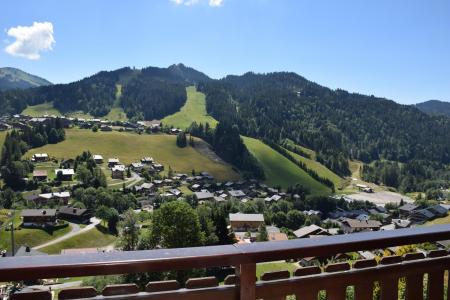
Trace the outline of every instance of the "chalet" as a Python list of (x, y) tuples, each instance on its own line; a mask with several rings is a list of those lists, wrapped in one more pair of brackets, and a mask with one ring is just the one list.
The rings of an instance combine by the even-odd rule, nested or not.
[(111, 168), (115, 166), (116, 165), (120, 164), (120, 162), (118, 158), (109, 158), (108, 161), (108, 168)]
[(425, 222), (435, 218), (436, 216), (433, 212), (428, 209), (422, 209), (418, 210), (414, 210), (413, 213), (412, 211), (408, 218), (411, 222), (421, 224)]
[(114, 165), (111, 170), (112, 172), (112, 178), (115, 179), (119, 179), (123, 180), (125, 177), (125, 173), (126, 169), (125, 165), (117, 164), (118, 165)]
[(213, 200), (215, 195), (206, 190), (202, 190), (202, 191), (194, 193), (195, 197), (200, 201)]
[(96, 154), (97, 155), (93, 155), (93, 160), (94, 160), (96, 164), (102, 164), (103, 162), (103, 156)]
[(164, 166), (161, 164), (157, 163), (153, 163), (153, 168), (160, 172), (161, 171), (165, 170), (164, 169)]
[(171, 130), (170, 128), (170, 133), (173, 134), (177, 134), (181, 132), (182, 132), (182, 130), (177, 128), (172, 128)]
[(395, 225), (395, 229), (398, 229), (407, 228), (411, 225), (411, 221), (410, 220), (402, 219), (392, 219), (392, 223)]
[(111, 126), (103, 125), (101, 126), (100, 127), (100, 131), (108, 132), (106, 131), (112, 131), (113, 129)]
[(33, 179), (39, 181), (46, 181), (48, 177), (47, 171), (45, 170), (34, 170), (33, 173)]
[(74, 169), (55, 169), (55, 173), (56, 177), (57, 178), (63, 181), (71, 181), (73, 180), (73, 176), (75, 173), (74, 174)]
[(228, 192), (231, 197), (238, 198), (242, 198), (246, 196), (246, 194), (241, 190), (231, 190)]
[(12, 126), (10, 126), (10, 125), (6, 123), (0, 122), (0, 131), (4, 131), (8, 130), (12, 128)]
[(139, 162), (136, 162), (131, 164), (131, 169), (136, 172), (141, 172), (143, 170), (144, 166), (143, 164)]
[(32, 161), (35, 162), (45, 162), (49, 160), (49, 157), (47, 153), (37, 153), (32, 156)]
[(408, 217), (414, 210), (418, 209), (418, 206), (411, 203), (406, 203), (398, 208), (401, 217)]
[(56, 221), (56, 209), (24, 209), (21, 213), (22, 218), (24, 227), (51, 227), (55, 225)]
[(283, 198), (279, 195), (275, 194), (269, 197), (264, 198), (264, 199), (266, 202), (270, 202), (274, 201), (275, 202), (280, 200), (281, 199)]
[(194, 184), (191, 186), (191, 190), (195, 191), (200, 189), (201, 188), (200, 184)]
[(59, 208), (58, 213), (58, 218), (61, 219), (72, 222), (77, 223), (84, 224), (88, 223), (91, 217), (91, 216), (90, 212), (86, 209), (82, 209), (74, 207), (66, 206), (64, 206)]
[(36, 200), (37, 203), (41, 205), (46, 205), (51, 203), (56, 204), (58, 204), (67, 205), (69, 201), (70, 197), (70, 192), (66, 191), (62, 192), (46, 193), (39, 194), (38, 198)]
[(447, 215), (448, 211), (448, 210), (445, 206), (437, 204), (437, 205), (432, 206), (426, 209), (433, 213), (436, 217), (445, 217)]
[(162, 186), (163, 182), (162, 180), (153, 180), (153, 183), (157, 186)]
[(311, 224), (313, 225), (303, 227), (293, 232), (296, 237), (299, 238), (309, 238), (313, 236), (323, 236), (330, 235), (327, 230), (314, 224)]
[(170, 189), (169, 192), (170, 193), (177, 197), (181, 196), (182, 194), (183, 193), (179, 190), (174, 188), (175, 189)]
[(235, 214), (229, 214), (230, 224), (231, 227), (233, 231), (237, 232), (258, 231), (259, 227), (264, 224), (264, 216), (261, 214), (249, 214), (237, 213)]
[(145, 193), (147, 194), (156, 191), (156, 188), (155, 184), (151, 183), (144, 183), (140, 185), (135, 187), (136, 192), (141, 193)]
[(152, 164), (153, 162), (153, 158), (151, 157), (145, 157), (141, 159), (141, 163), (146, 164)]
[(379, 230), (381, 226), (380, 222), (375, 220), (361, 221), (354, 219), (345, 218), (341, 223), (341, 229), (342, 229), (344, 233), (350, 233), (364, 231), (375, 231)]

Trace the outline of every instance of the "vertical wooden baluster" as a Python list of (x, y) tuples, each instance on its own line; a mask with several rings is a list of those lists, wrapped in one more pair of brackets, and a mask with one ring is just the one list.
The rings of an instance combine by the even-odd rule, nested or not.
[[(398, 281), (399, 281), (397, 277), (393, 278), (384, 278), (380, 280), (381, 294), (381, 300), (387, 300), (398, 299)], [(401, 263), (401, 262), (403, 258), (400, 256), (386, 256), (388, 257), (383, 257), (380, 262), (381, 265), (385, 265)]]
[[(281, 271), (265, 272), (260, 278), (261, 281), (266, 281), (277, 280), (286, 279), (290, 278), (290, 274), (288, 270), (283, 270)], [(282, 295), (280, 296), (268, 298), (264, 298), (264, 300), (286, 300), (286, 295)]]
[[(364, 280), (355, 284), (355, 297), (353, 298), (360, 300), (372, 300), (373, 298), (373, 292), (374, 278), (373, 278), (367, 277), (369, 278), (364, 278)], [(361, 269), (375, 267), (377, 266), (377, 261), (374, 259), (362, 259), (364, 260), (359, 260), (355, 262), (354, 261), (353, 268), (356, 269)]]
[(443, 300), (444, 298), (444, 272), (443, 270), (441, 271), (437, 271), (429, 273), (428, 280), (428, 300)]
[(343, 287), (335, 287), (328, 289), (326, 293), (327, 295), (326, 299), (329, 300), (345, 300), (346, 298), (346, 286), (341, 286)]
[[(406, 297), (405, 295), (406, 300), (423, 300), (423, 291), (424, 287), (423, 280), (423, 274), (412, 274), (414, 275), (407, 276), (406, 279)], [(418, 260), (426, 258), (424, 257), (426, 256), (422, 253), (409, 253), (404, 255), (404, 261)]]
[(256, 294), (255, 296), (256, 285), (255, 287), (256, 271), (256, 264), (243, 264), (239, 266), (236, 270), (238, 270), (240, 295), (240, 300), (255, 300)]
[[(298, 292), (295, 293), (296, 300), (317, 300), (318, 298), (318, 288), (316, 287), (303, 287), (303, 286), (298, 288)], [(294, 276), (307, 276), (319, 274), (321, 273), (321, 269), (319, 267), (315, 266), (310, 266), (312, 267), (303, 267), (299, 268), (294, 272)]]

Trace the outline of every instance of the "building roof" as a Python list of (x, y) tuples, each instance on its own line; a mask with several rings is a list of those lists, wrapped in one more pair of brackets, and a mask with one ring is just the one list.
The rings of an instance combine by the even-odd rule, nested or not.
[(326, 234), (324, 235), (329, 235), (327, 231), (321, 227), (314, 224), (308, 226), (306, 226), (299, 229), (293, 232), (296, 237), (299, 238), (303, 238), (307, 237), (311, 235), (321, 235)]
[(72, 249), (63, 249), (61, 250), (61, 254), (73, 255), (74, 254), (82, 254), (97, 253), (102, 251), (96, 248), (74, 248)]
[(21, 211), (21, 216), (24, 217), (28, 217), (47, 216), (56, 216), (56, 209), (25, 209)]
[(119, 163), (119, 159), (117, 158), (109, 158), (108, 161), (108, 163)]
[(229, 192), (230, 196), (235, 197), (244, 197), (246, 194), (241, 190), (230, 190)]
[(230, 221), (247, 221), (260, 222), (264, 222), (264, 218), (263, 214), (250, 214), (237, 213), (233, 214), (229, 214), (229, 217)]
[(126, 167), (124, 166), (126, 165), (114, 165), (116, 166), (112, 167), (112, 171), (125, 172)]
[(34, 170), (33, 173), (33, 177), (47, 177), (48, 175), (47, 171), (45, 170)]
[(64, 206), (59, 208), (59, 213), (62, 214), (77, 216), (80, 216), (88, 212), (88, 210), (86, 209), (75, 208), (75, 207)]
[(93, 159), (96, 160), (103, 160), (103, 156), (101, 155), (95, 154), (97, 155), (93, 155)]
[(410, 212), (418, 208), (418, 206), (411, 203), (408, 203), (404, 204), (405, 205), (399, 207), (399, 210), (406, 211)]
[(46, 153), (37, 153), (33, 155), (33, 157), (38, 158), (48, 158), (48, 154)]
[(208, 191), (199, 191), (201, 192), (196, 192), (194, 193), (198, 200), (214, 199), (212, 198), (214, 198), (214, 194), (213, 194)]
[(74, 169), (55, 169), (55, 173), (56, 175), (60, 172), (61, 172), (63, 176), (75, 175), (73, 174), (75, 174)]
[(351, 219), (347, 218), (341, 223), (346, 223), (349, 227), (354, 228), (377, 228), (381, 227), (381, 223), (378, 221), (374, 220), (360, 221), (355, 219)]

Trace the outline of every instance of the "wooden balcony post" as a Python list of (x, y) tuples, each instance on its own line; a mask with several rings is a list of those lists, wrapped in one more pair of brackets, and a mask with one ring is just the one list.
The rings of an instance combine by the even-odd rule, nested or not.
[(236, 269), (239, 277), (240, 300), (255, 300), (256, 298), (255, 292), (256, 288), (255, 284), (256, 280), (256, 264), (243, 264), (239, 265)]

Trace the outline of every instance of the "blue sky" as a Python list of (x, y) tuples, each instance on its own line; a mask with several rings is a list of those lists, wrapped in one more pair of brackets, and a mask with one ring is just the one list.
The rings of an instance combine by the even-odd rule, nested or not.
[(450, 100), (450, 1), (446, 0), (269, 0), (144, 0), (119, 1), (107, 0), (2, 0), (0, 12), (1, 43), (0, 66), (13, 66), (43, 77), (55, 83), (74, 81), (102, 70), (110, 70), (125, 66), (165, 66), (180, 62), (202, 71), (216, 79), (228, 74), (240, 74), (247, 72), (293, 71), (324, 86), (386, 97), (401, 103), (415, 103), (430, 99)]

